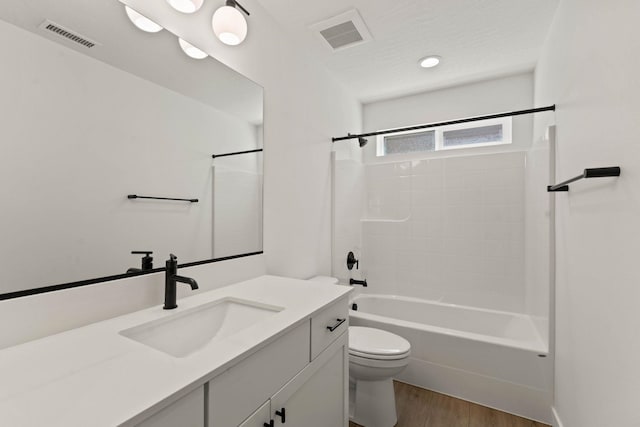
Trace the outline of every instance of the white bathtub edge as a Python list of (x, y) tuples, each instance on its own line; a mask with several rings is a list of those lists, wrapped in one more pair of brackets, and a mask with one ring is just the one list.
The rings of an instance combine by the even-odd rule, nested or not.
[[(406, 369), (396, 377), (399, 381), (482, 405), (547, 424), (551, 423), (553, 417), (551, 407), (551, 392), (532, 388), (495, 378), (411, 358)], [(560, 424), (553, 427), (563, 427)]]
[(479, 342), (486, 342), (500, 346), (524, 350), (541, 355), (548, 356), (549, 352), (548, 348), (541, 345), (537, 346), (523, 344), (515, 341), (471, 333), (453, 330), (430, 325), (422, 324), (409, 321), (382, 316), (366, 312), (349, 310), (349, 316), (352, 318), (358, 318), (371, 321), (386, 323), (390, 323), (398, 326), (432, 332), (454, 337), (467, 339)]
[(553, 420), (552, 421), (552, 427), (564, 427), (564, 426), (562, 422), (555, 406), (551, 406)]

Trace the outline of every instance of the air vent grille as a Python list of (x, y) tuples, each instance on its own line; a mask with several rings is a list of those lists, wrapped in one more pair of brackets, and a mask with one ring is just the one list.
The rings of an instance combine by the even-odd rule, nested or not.
[(372, 37), (358, 11), (354, 9), (318, 23), (311, 26), (310, 29), (318, 34), (323, 41), (325, 45), (333, 51), (336, 51), (355, 46), (363, 43), (372, 39)]
[(87, 48), (92, 48), (99, 44), (80, 34), (62, 26), (46, 19), (40, 26), (41, 29), (51, 32), (57, 35), (73, 42), (81, 45)]
[(341, 47), (362, 41), (363, 38), (352, 21), (348, 21), (321, 31), (319, 32), (331, 46), (333, 49), (337, 49)]

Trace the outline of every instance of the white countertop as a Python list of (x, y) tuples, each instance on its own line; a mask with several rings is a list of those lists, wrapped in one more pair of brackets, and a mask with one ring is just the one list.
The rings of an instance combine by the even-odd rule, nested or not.
[[(264, 276), (179, 300), (176, 310), (163, 310), (161, 305), (5, 349), (0, 351), (0, 425), (13, 427), (88, 427), (133, 425), (175, 400), (193, 390), (302, 322), (323, 307), (348, 293), (351, 289), (347, 287), (272, 276)], [(200, 350), (184, 358), (176, 358), (120, 335), (122, 330), (183, 311), (223, 297), (234, 297), (282, 307), (284, 310), (219, 342), (214, 341)]]

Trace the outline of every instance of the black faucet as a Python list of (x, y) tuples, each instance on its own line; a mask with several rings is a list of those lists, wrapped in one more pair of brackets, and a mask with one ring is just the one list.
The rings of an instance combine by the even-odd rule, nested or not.
[(350, 279), (349, 283), (351, 284), (349, 285), (360, 285), (364, 287), (368, 287), (366, 279), (364, 280), (362, 280)]
[(165, 288), (165, 297), (164, 308), (165, 310), (174, 309), (177, 307), (176, 298), (176, 286), (177, 282), (185, 283), (190, 285), (192, 290), (198, 289), (198, 284), (194, 279), (177, 275), (178, 264), (176, 255), (170, 254), (170, 259), (166, 261)]
[(151, 270), (153, 269), (153, 257), (149, 256), (154, 253), (151, 251), (132, 251), (131, 254), (141, 254), (145, 255), (141, 261), (141, 268), (129, 268), (126, 273), (134, 273)]

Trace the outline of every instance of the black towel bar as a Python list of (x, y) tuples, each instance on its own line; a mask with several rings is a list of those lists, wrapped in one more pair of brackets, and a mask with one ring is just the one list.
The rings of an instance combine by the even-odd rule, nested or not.
[(196, 199), (192, 199), (174, 198), (157, 197), (145, 196), (132, 195), (128, 195), (127, 198), (130, 199), (147, 199), (160, 200), (179, 201), (183, 201), (192, 203), (196, 203), (200, 200)]
[(614, 166), (616, 167), (593, 168), (589, 168), (584, 170), (583, 174), (570, 179), (555, 185), (546, 187), (548, 192), (565, 192), (569, 191), (569, 184), (578, 180), (588, 178), (613, 177), (620, 176), (621, 171), (620, 167)]

